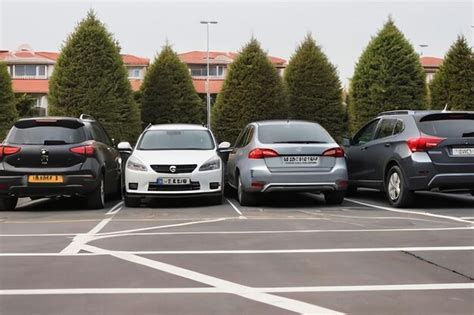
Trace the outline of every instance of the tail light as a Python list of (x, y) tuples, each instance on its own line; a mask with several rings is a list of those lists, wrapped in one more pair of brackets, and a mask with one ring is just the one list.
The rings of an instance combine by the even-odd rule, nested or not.
[(279, 155), (277, 152), (271, 149), (266, 149), (256, 148), (249, 152), (248, 157), (250, 159), (261, 159), (265, 158), (278, 157)]
[(343, 149), (339, 147), (334, 147), (336, 148), (327, 149), (329, 150), (324, 151), (322, 155), (324, 156), (328, 156), (337, 158), (340, 157), (344, 157), (344, 151)]
[(95, 151), (94, 147), (91, 145), (85, 145), (87, 146), (82, 146), (70, 148), (70, 152), (89, 157), (93, 156)]
[(1, 146), (0, 144), (0, 160), (4, 156), (12, 155), (17, 153), (20, 152), (21, 148), (20, 147), (8, 146)]
[(416, 138), (411, 138), (407, 140), (407, 144), (409, 148), (412, 152), (417, 152), (424, 151), (431, 148), (435, 147), (441, 142), (446, 139), (445, 138), (435, 137), (420, 137)]

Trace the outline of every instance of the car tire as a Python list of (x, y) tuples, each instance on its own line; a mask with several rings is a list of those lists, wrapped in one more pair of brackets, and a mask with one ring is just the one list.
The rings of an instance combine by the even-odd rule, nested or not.
[(9, 197), (0, 197), (0, 211), (13, 211), (16, 207), (18, 200), (18, 198), (17, 197), (13, 197), (7, 196)]
[(345, 192), (343, 191), (327, 191), (329, 192), (324, 192), (324, 196), (326, 203), (326, 204), (333, 205), (337, 205), (341, 204), (344, 200)]
[(239, 202), (241, 206), (255, 206), (257, 203), (257, 194), (255, 193), (250, 193), (245, 191), (241, 180), (240, 174), (239, 173), (238, 179), (237, 196), (238, 202)]
[(357, 194), (358, 187), (352, 184), (349, 184), (347, 188), (346, 193), (345, 195), (348, 196), (353, 196)]
[(399, 166), (395, 165), (388, 172), (384, 183), (386, 195), (388, 200), (391, 205), (398, 208), (402, 208), (410, 206), (414, 200), (414, 192), (408, 189), (406, 183), (404, 174)]
[(132, 208), (136, 208), (140, 207), (141, 201), (141, 199), (137, 197), (124, 196), (124, 203), (126, 207)]
[(101, 175), (99, 179), (100, 179), (99, 184), (94, 190), (86, 196), (87, 198), (87, 207), (90, 209), (103, 209), (105, 204), (105, 181), (102, 175)]
[(111, 200), (122, 200), (123, 196), (123, 187), (121, 177), (121, 175), (117, 182), (115, 191), (111, 194)]

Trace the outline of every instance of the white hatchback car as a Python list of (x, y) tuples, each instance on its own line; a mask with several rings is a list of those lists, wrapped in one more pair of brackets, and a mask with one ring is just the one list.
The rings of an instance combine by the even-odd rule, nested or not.
[(199, 125), (181, 124), (165, 124), (150, 126), (141, 134), (133, 151), (129, 143), (123, 142), (118, 145), (121, 152), (130, 150), (131, 154), (126, 163), (125, 170), (125, 206), (130, 207), (139, 207), (142, 198), (165, 197), (173, 197), (178, 198), (185, 197), (204, 196), (212, 198), (213, 203), (218, 204), (222, 203), (223, 191), (224, 166), (219, 151), (225, 152), (231, 145), (227, 142), (222, 142), (217, 149), (215, 138), (211, 131), (205, 127)]

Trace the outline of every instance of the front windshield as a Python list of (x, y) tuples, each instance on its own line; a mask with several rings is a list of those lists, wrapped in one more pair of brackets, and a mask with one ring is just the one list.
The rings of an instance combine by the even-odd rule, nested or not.
[(209, 131), (205, 130), (149, 130), (142, 137), (138, 146), (138, 150), (210, 150), (214, 149), (214, 142)]

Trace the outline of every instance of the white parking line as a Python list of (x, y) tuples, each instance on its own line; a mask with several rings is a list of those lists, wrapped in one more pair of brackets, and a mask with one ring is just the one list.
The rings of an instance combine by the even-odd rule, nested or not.
[(104, 219), (86, 234), (79, 234), (74, 237), (72, 242), (59, 253), (64, 254), (76, 254), (80, 251), (82, 246), (91, 240), (93, 236), (97, 233), (109, 223), (112, 219), (112, 217), (111, 217)]
[(107, 212), (106, 215), (113, 215), (117, 213), (121, 210), (124, 203), (123, 201), (122, 201), (118, 203)]
[(364, 202), (361, 202), (353, 199), (345, 198), (347, 201), (361, 205), (378, 209), (383, 210), (400, 213), (404, 213), (409, 214), (426, 216), (431, 217), (441, 218), (454, 221), (466, 223), (470, 224), (474, 224), (474, 222), (462, 219), (462, 218), (450, 216), (434, 214), (432, 213), (415, 211), (403, 210), (390, 207), (376, 205)]
[[(362, 285), (340, 286), (317, 286), (295, 287), (269, 287), (265, 288), (255, 287), (249, 287), (241, 293), (255, 292), (264, 293), (287, 293), (310, 292), (357, 292), (380, 291), (433, 290), (447, 290), (474, 289), (474, 283), (438, 283), (434, 284), (415, 284), (393, 285)], [(228, 291), (215, 287), (207, 287), (201, 288), (196, 288), (82, 288), (78, 289), (74, 288), (52, 289), (6, 289), (0, 290), (0, 295), (49, 295), (104, 294), (168, 294), (213, 293), (229, 293)], [(239, 292), (237, 290), (231, 292)]]
[(281, 250), (277, 249), (263, 250), (194, 250), (172, 251), (116, 251), (116, 252), (133, 254), (138, 255), (205, 255), (228, 254), (282, 254), (327, 253), (345, 253), (368, 252), (388, 252), (411, 251), (469, 251), (474, 250), (474, 246), (443, 246), (439, 247), (396, 247), (370, 248), (339, 248), (317, 249), (285, 249)]
[(342, 313), (304, 302), (280, 296), (258, 291), (252, 291), (251, 287), (246, 286), (183, 268), (131, 254), (109, 251), (85, 244), (84, 249), (92, 252), (103, 253), (107, 253), (117, 258), (154, 269), (212, 286), (230, 294), (234, 294), (251, 300), (259, 302), (279, 308), (303, 314), (342, 314)]
[(243, 214), (234, 203), (232, 203), (227, 197), (226, 199), (227, 201), (235, 211), (239, 214), (239, 218), (246, 219), (246, 218)]

